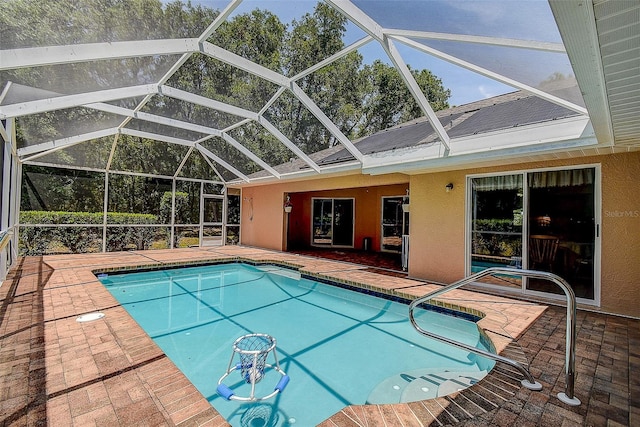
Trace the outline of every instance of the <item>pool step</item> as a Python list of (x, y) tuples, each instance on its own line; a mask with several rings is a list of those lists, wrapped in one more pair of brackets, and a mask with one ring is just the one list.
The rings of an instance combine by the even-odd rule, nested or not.
[(367, 399), (367, 404), (405, 403), (441, 397), (464, 389), (478, 382), (487, 375), (487, 371), (452, 371), (430, 368), (424, 368), (395, 374), (379, 383), (370, 394)]

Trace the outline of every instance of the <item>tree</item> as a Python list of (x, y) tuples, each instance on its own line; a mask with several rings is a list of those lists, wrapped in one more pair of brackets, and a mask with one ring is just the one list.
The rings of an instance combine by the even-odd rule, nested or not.
[[(423, 116), (422, 111), (408, 89), (398, 71), (392, 66), (377, 60), (370, 65), (365, 66), (363, 70), (365, 85), (365, 94), (360, 125), (357, 130), (357, 136), (365, 136), (390, 127)], [(431, 107), (436, 111), (449, 107), (448, 100), (451, 90), (443, 88), (442, 81), (427, 70), (410, 70), (412, 75), (427, 98)]]
[[(159, 0), (8, 0), (0, 11), (0, 34), (4, 48), (178, 37), (195, 37), (202, 33), (218, 15), (220, 11), (182, 1), (164, 3)], [(296, 83), (336, 125), (349, 138), (361, 137), (423, 115), (397, 71), (379, 60), (365, 66), (361, 54), (352, 52), (320, 69), (298, 79)], [(217, 28), (208, 41), (276, 72), (292, 77), (343, 49), (348, 20), (326, 3), (318, 3), (313, 12), (286, 24), (271, 12), (258, 9), (232, 17)], [(156, 55), (151, 56), (11, 70), (0, 73), (1, 88), (9, 81), (32, 88), (28, 99), (157, 82), (178, 59), (179, 55)], [(20, 118), (18, 122), (18, 146), (59, 139), (72, 134), (123, 126), (192, 141), (196, 140), (247, 175), (259, 171), (259, 166), (220, 138), (205, 140), (207, 135), (146, 122), (88, 108), (81, 107)], [(275, 84), (201, 53), (193, 53), (167, 81), (167, 85), (259, 113), (280, 87)], [(306, 106), (289, 91), (284, 91), (263, 115), (305, 153), (310, 154), (336, 144), (336, 137), (322, 125)], [(118, 170), (174, 175), (188, 148), (120, 134), (118, 138), (110, 168)], [(141, 111), (223, 130), (239, 122), (242, 118), (158, 94), (148, 98)], [(286, 162), (295, 155), (263, 127), (253, 121), (228, 132), (259, 157), (272, 165)], [(106, 168), (113, 143), (112, 137), (95, 143), (88, 142), (44, 156), (52, 162), (69, 165), (91, 164), (95, 168)], [(410, 70), (434, 110), (448, 107), (449, 90), (429, 70)], [(193, 152), (177, 176), (195, 172), (198, 178), (218, 179), (199, 152)], [(118, 105), (132, 109), (138, 106), (141, 99), (118, 100)], [(226, 180), (235, 178), (217, 165)], [(117, 201), (118, 207), (134, 204)]]

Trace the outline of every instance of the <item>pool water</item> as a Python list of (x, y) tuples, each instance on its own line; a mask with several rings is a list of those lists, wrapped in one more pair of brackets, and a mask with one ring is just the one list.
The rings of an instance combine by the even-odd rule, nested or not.
[[(408, 402), (447, 394), (479, 381), (492, 367), (494, 362), (421, 336), (409, 323), (407, 305), (302, 278), (295, 271), (273, 266), (256, 266), (233, 263), (207, 266), (121, 274), (100, 275), (100, 280), (165, 353), (232, 426), (314, 426), (350, 404)], [(291, 379), (283, 392), (268, 400), (251, 403), (226, 400), (216, 392), (218, 381), (228, 368), (236, 338), (251, 333), (265, 333), (277, 339), (276, 352), (281, 367)], [(426, 310), (416, 310), (416, 317), (422, 328), (486, 349), (474, 322)], [(270, 394), (282, 376), (274, 370), (267, 370), (256, 388), (256, 397)], [(223, 381), (238, 396), (249, 396), (250, 388), (237, 371)], [(267, 363), (275, 364), (270, 354)]]

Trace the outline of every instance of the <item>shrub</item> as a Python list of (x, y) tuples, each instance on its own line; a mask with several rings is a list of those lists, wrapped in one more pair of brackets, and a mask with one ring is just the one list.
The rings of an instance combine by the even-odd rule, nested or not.
[[(104, 218), (102, 213), (79, 212), (31, 211), (23, 211), (20, 215), (20, 234), (19, 239), (20, 255), (40, 255), (52, 252), (50, 248), (55, 248), (55, 252), (62, 252), (80, 253), (100, 251), (102, 244), (102, 226)], [(129, 249), (148, 249), (155, 240), (166, 238), (166, 228), (148, 227), (136, 227), (132, 225), (156, 224), (158, 220), (156, 216), (148, 214), (107, 213), (107, 222), (111, 224), (124, 224), (120, 226), (112, 226), (107, 229), (107, 251), (115, 251)], [(72, 227), (56, 227), (57, 224), (95, 224), (100, 226)], [(36, 226), (28, 224), (41, 224), (46, 226)]]

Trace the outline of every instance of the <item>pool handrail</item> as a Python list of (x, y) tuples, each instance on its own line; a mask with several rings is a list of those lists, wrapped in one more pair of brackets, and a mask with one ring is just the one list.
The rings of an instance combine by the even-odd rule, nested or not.
[(558, 285), (564, 292), (567, 298), (567, 326), (565, 359), (566, 379), (565, 393), (558, 393), (557, 397), (564, 403), (574, 406), (580, 405), (580, 400), (574, 396), (576, 324), (576, 299), (574, 291), (564, 279), (551, 272), (501, 267), (491, 267), (459, 280), (427, 294), (412, 301), (409, 306), (409, 317), (412, 325), (420, 334), (488, 358), (497, 361), (510, 365), (522, 373), (525, 379), (521, 381), (522, 385), (529, 389), (538, 391), (543, 388), (533, 377), (527, 368), (520, 363), (511, 359), (453, 340), (425, 330), (418, 325), (414, 316), (414, 311), (416, 307), (438, 296), (487, 276), (495, 274), (503, 274), (542, 279), (550, 281)]

